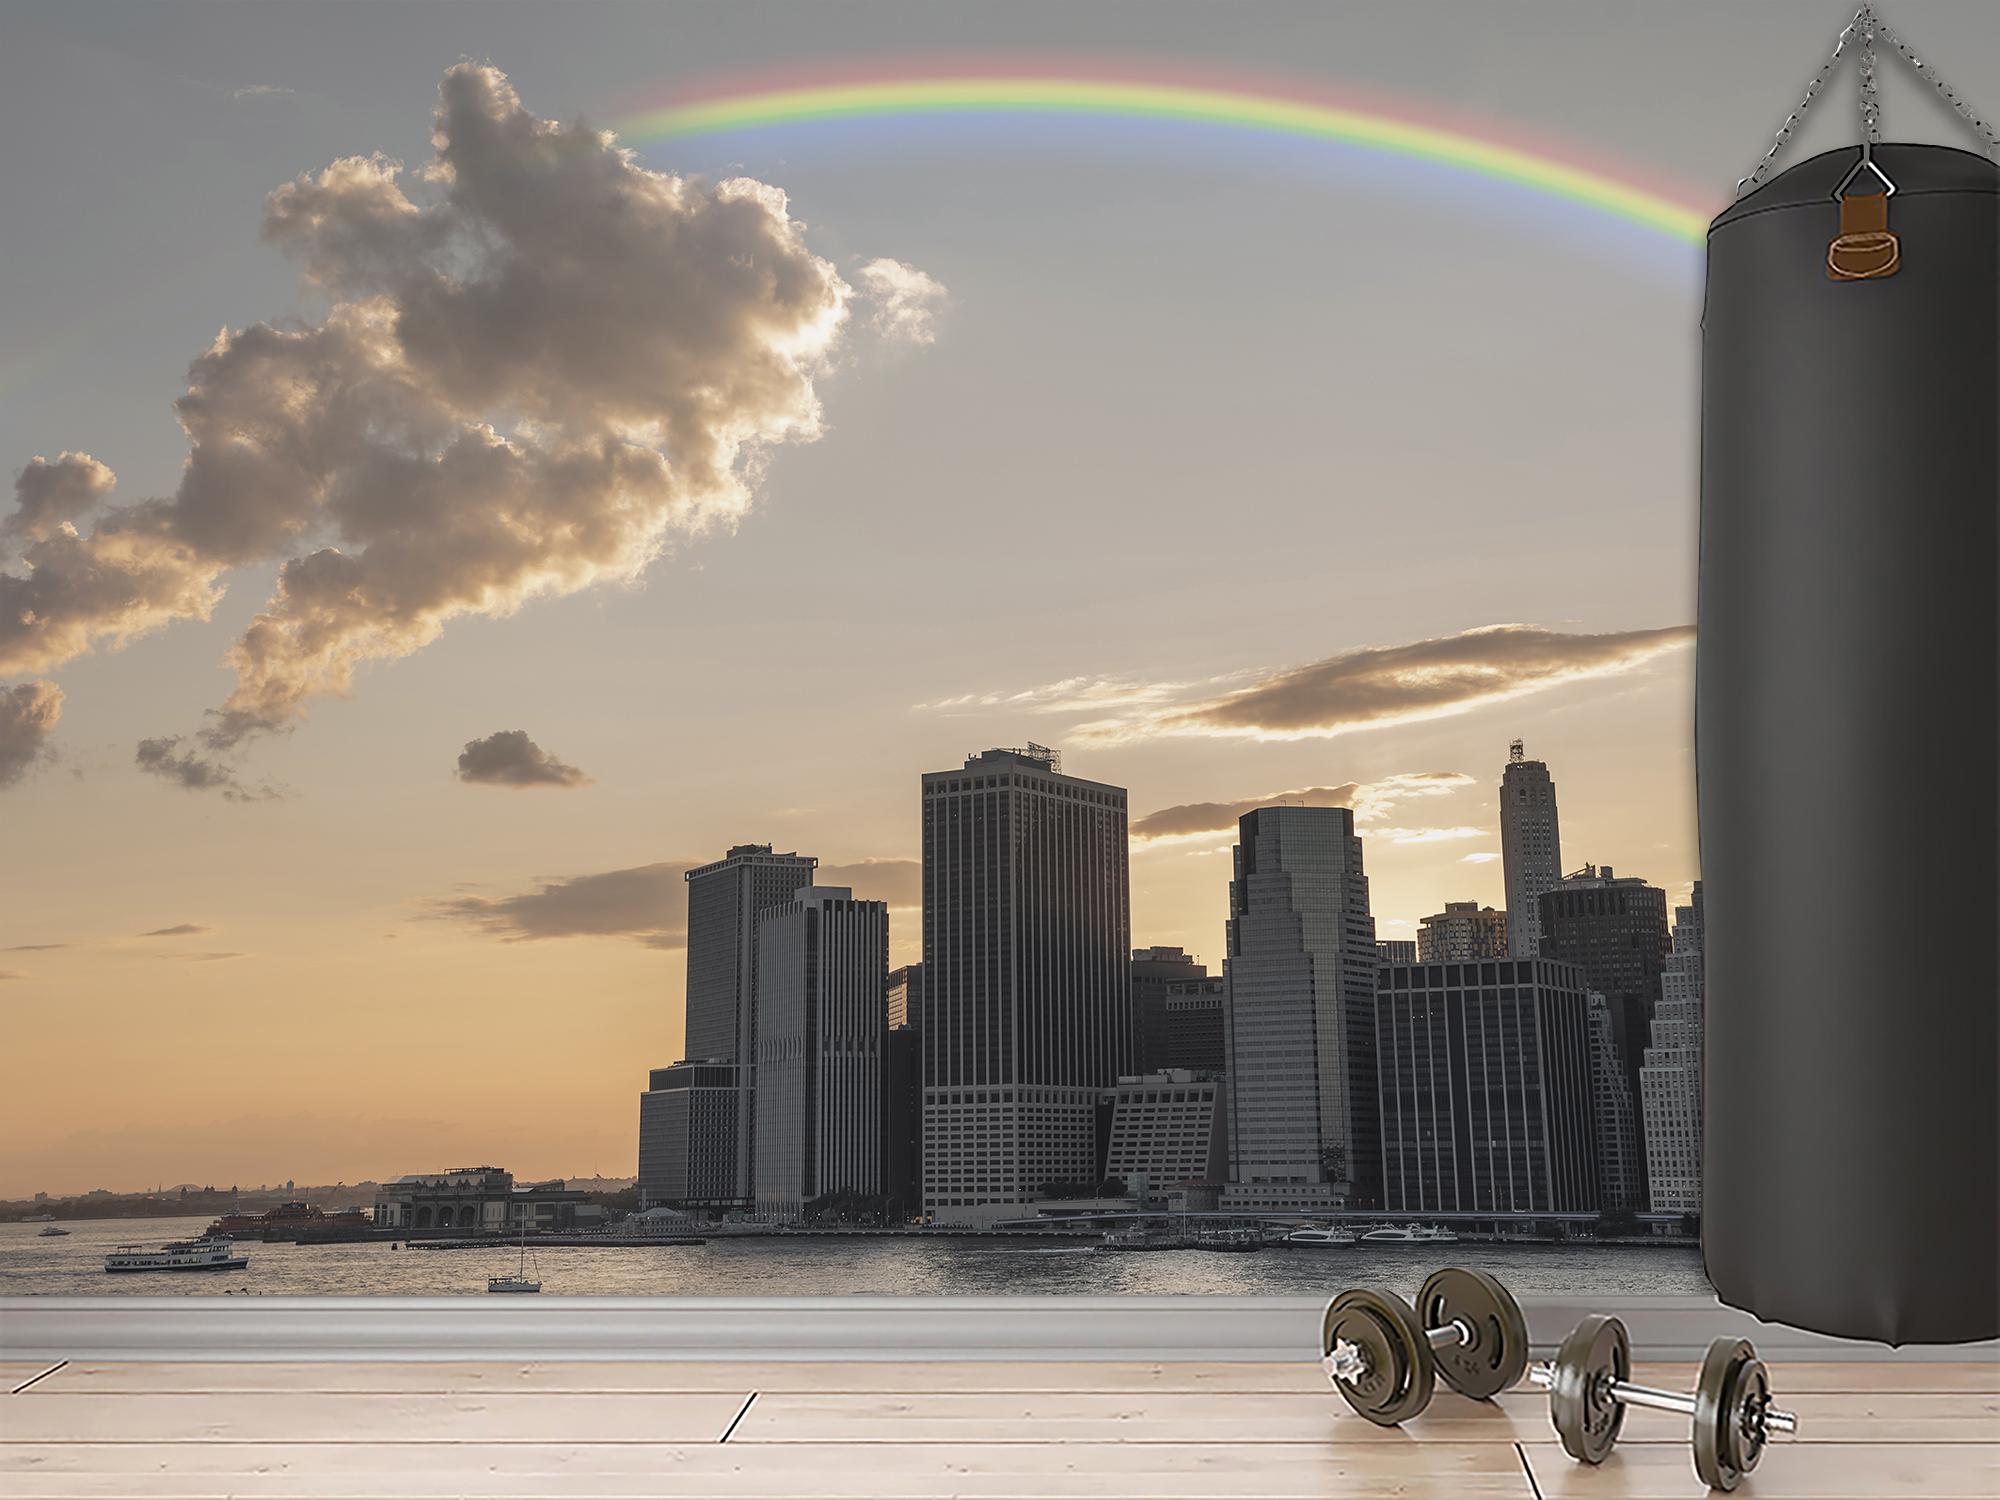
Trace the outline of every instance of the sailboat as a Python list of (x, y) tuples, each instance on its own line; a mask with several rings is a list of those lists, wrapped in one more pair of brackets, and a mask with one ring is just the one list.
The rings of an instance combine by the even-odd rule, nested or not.
[[(540, 1293), (541, 1287), (540, 1279), (532, 1279), (528, 1276), (527, 1218), (524, 1213), (521, 1218), (520, 1261), (516, 1274), (488, 1277), (488, 1292), (519, 1294)], [(538, 1278), (539, 1266), (537, 1260), (536, 1269)]]

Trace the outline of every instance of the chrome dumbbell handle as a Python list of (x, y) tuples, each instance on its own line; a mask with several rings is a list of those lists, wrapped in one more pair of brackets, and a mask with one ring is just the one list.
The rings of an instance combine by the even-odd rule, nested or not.
[[(1366, 1352), (1358, 1345), (1340, 1338), (1323, 1360), (1323, 1366), (1331, 1379), (1357, 1381), (1369, 1374)], [(1444, 1326), (1427, 1330), (1425, 1336), (1432, 1349), (1444, 1349), (1472, 1343), (1473, 1332), (1463, 1321), (1454, 1321)]]
[[(1692, 1418), (1698, 1413), (1695, 1395), (1670, 1392), (1611, 1379), (1603, 1385), (1604, 1395), (1621, 1404), (1671, 1412)], [(1796, 1433), (1798, 1424), (1797, 1414), (1767, 1407), (1762, 1410), (1761, 1421), (1768, 1431), (1790, 1435)], [(1530, 1367), (1529, 1378), (1533, 1385), (1545, 1389), (1553, 1386), (1555, 1378), (1553, 1364), (1540, 1363)]]

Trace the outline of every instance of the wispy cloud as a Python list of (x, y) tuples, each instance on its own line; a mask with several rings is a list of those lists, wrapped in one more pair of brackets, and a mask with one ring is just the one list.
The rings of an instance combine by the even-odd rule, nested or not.
[(574, 937), (616, 937), (663, 949), (679, 948), (685, 945), (687, 897), (683, 878), (694, 862), (663, 862), (590, 874), (547, 879), (533, 889), (502, 897), (469, 894), (438, 899), (423, 905), (419, 914), (433, 919), (460, 922), (504, 942), (522, 942)]
[(181, 923), (175, 925), (154, 929), (138, 935), (143, 938), (177, 937), (199, 935), (211, 932), (213, 928), (195, 923)]
[(269, 99), (292, 96), (295, 91), (285, 86), (259, 83), (236, 87), (230, 90), (230, 97), (235, 100)]
[(134, 761), (140, 770), (189, 791), (216, 791), (228, 801), (249, 802), (280, 800), (286, 795), (283, 790), (267, 782), (253, 787), (240, 780), (234, 767), (220, 756), (206, 755), (192, 749), (182, 750), (183, 736), (174, 735), (141, 740), (136, 747)]
[(1565, 632), (1524, 624), (1498, 624), (1402, 645), (1357, 648), (1299, 666), (1192, 683), (1084, 676), (1022, 690), (965, 695), (918, 706), (933, 711), (1006, 710), (1072, 716), (1095, 712), (1104, 717), (1072, 726), (1068, 735), (1081, 742), (1115, 743), (1159, 736), (1217, 736), (1272, 740), (1320, 738), (1453, 715), (1576, 682), (1628, 673), (1693, 642), (1693, 625), (1601, 633)]
[(0, 970), (0, 981), (22, 980), (30, 977), (21, 972), (10, 970)]
[(0, 688), (0, 789), (10, 786), (24, 779), (32, 767), (52, 754), (47, 742), (61, 716), (63, 693), (53, 682), (36, 680), (10, 688)]
[(861, 297), (869, 307), (870, 323), (879, 335), (894, 342), (925, 346), (935, 343), (935, 315), (948, 299), (945, 285), (923, 271), (890, 258), (877, 258), (861, 266), (857, 276)]
[[(1358, 826), (1376, 823), (1399, 804), (1414, 799), (1447, 795), (1474, 784), (1473, 778), (1456, 770), (1400, 773), (1368, 783), (1348, 782), (1333, 786), (1295, 789), (1221, 801), (1174, 805), (1148, 814), (1131, 824), (1131, 837), (1144, 842), (1199, 838), (1230, 832), (1245, 813), (1261, 807), (1283, 804), (1353, 807)], [(1368, 836), (1404, 843), (1477, 834), (1485, 831), (1370, 827)]]
[(892, 908), (913, 908), (922, 905), (922, 867), (920, 861), (905, 859), (869, 859), (857, 863), (820, 865), (813, 876), (819, 885), (850, 887), (858, 899), (886, 901)]
[(38, 944), (23, 944), (0, 948), (0, 952), (39, 952), (60, 950), (71, 946), (66, 943), (42, 943)]
[(207, 951), (184, 955), (184, 960), (190, 962), (215, 962), (226, 961), (248, 956), (244, 953), (233, 951)]
[(1499, 860), (1502, 856), (1496, 851), (1475, 851), (1462, 856), (1461, 862), (1471, 864), (1484, 864)]

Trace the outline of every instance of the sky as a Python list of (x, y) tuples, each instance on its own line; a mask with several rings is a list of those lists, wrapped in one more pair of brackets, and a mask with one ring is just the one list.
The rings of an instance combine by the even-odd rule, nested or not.
[[(1690, 746), (1700, 250), (1652, 228), (1474, 174), (1341, 146), (1191, 124), (1022, 118), (882, 119), (612, 141), (623, 120), (764, 76), (913, 75), (1024, 58), (1023, 67), (1264, 81), (1582, 160), (1705, 212), (1722, 208), (1845, 21), (1839, 5), (1309, 4), (218, 5), (15, 5), (0, 60), (0, 450), (0, 586), (0, 1195), (182, 1182), (345, 1181), (487, 1161), (529, 1176), (631, 1173), (645, 1070), (682, 1056), (684, 869), (747, 841), (818, 855), (824, 879), (892, 903), (892, 962), (917, 957), (918, 777), (990, 745), (1053, 744), (1073, 773), (1130, 789), (1135, 942), (1180, 945), (1219, 969), (1233, 814), (1283, 793), (1356, 806), (1380, 936), (1408, 936), (1448, 899), (1502, 904), (1494, 791), (1513, 737), (1553, 768), (1567, 865), (1608, 864), (1684, 895), (1697, 873)], [(2000, 73), (2000, 13), (1939, 0), (1891, 16), (1970, 85)], [(1963, 141), (1953, 121), (1884, 62), (1888, 138)], [(1855, 138), (1848, 80), (1828, 91), (1788, 161)]]

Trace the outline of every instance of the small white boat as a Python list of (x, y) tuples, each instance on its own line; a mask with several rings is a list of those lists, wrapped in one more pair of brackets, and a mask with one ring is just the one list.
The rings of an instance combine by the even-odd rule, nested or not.
[(522, 1230), (519, 1267), (515, 1274), (489, 1277), (487, 1291), (491, 1294), (539, 1294), (542, 1288), (538, 1278), (539, 1270), (537, 1262), (537, 1278), (531, 1278), (528, 1274), (528, 1252), (526, 1240), (526, 1222), (525, 1217), (522, 1221)]
[(1310, 1227), (1297, 1229), (1285, 1235), (1283, 1243), (1287, 1245), (1323, 1248), (1351, 1246), (1357, 1242), (1357, 1236), (1350, 1231), (1336, 1227)]
[(233, 1243), (225, 1237), (205, 1237), (198, 1240), (171, 1242), (156, 1249), (131, 1245), (120, 1246), (105, 1256), (105, 1271), (110, 1272), (195, 1271), (219, 1271), (248, 1268), (249, 1258), (236, 1255)]
[(52, 1224), (43, 1228), (37, 1237), (54, 1237), (67, 1236), (72, 1232)]
[(1360, 1242), (1367, 1244), (1431, 1244), (1454, 1243), (1459, 1239), (1454, 1232), (1438, 1227), (1411, 1223), (1401, 1226), (1386, 1226), (1368, 1231), (1360, 1236)]

